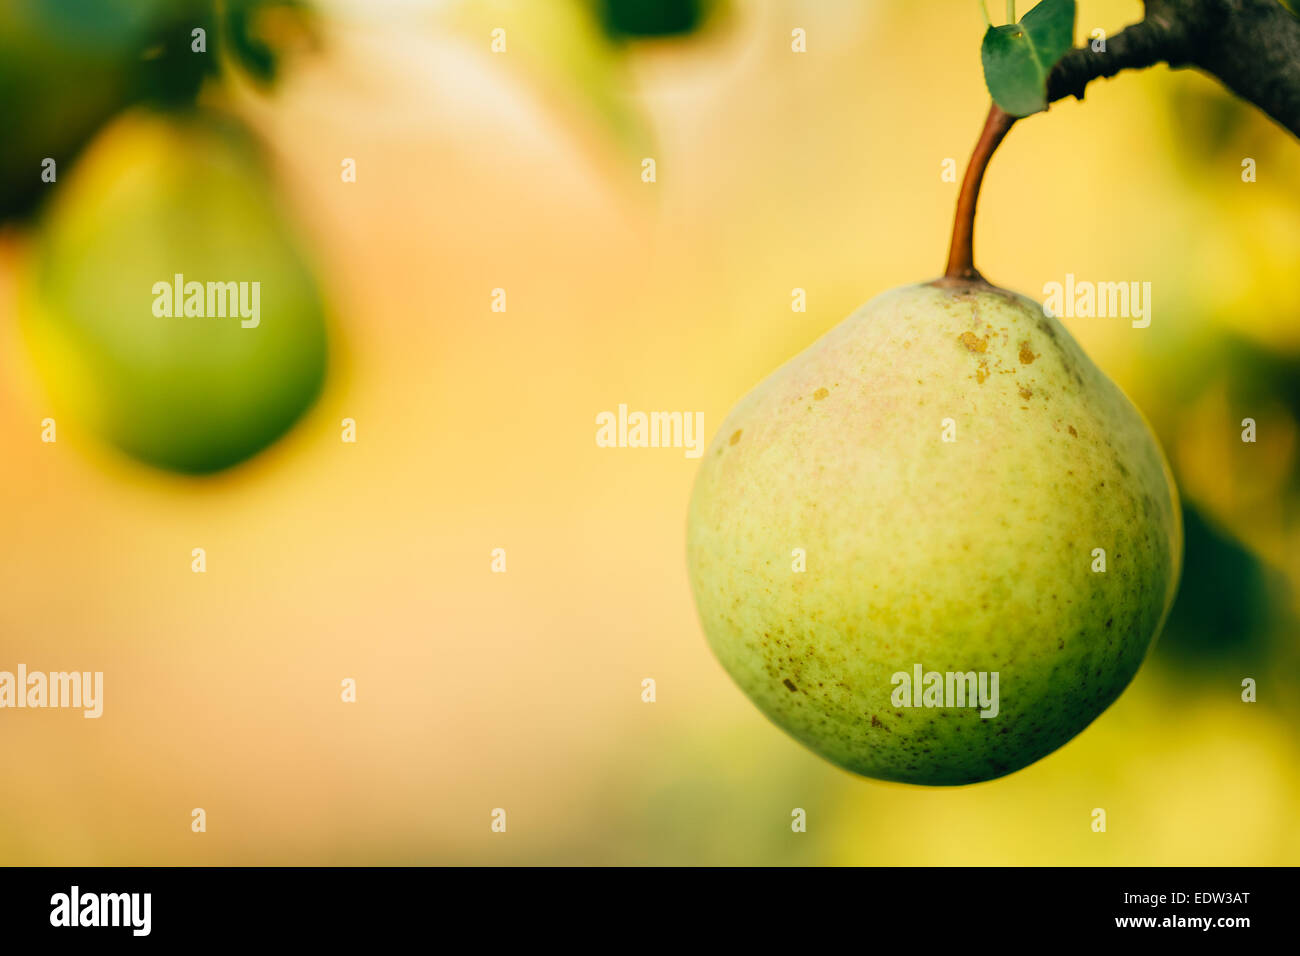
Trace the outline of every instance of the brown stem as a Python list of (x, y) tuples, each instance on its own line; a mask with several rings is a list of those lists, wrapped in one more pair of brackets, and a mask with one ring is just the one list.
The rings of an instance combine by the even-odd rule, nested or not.
[(992, 103), (984, 127), (970, 159), (961, 187), (957, 203), (945, 278), (966, 281), (984, 281), (973, 262), (973, 231), (977, 201), (984, 174), (992, 155), (1016, 119)]

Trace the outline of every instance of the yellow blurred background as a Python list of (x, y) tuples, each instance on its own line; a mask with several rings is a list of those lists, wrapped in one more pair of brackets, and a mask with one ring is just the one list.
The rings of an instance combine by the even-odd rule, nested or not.
[[(977, 53), (983, 25), (975, 2), (731, 0), (692, 37), (609, 44), (583, 9), (567, 2), (319, 2), (320, 49), (292, 59), (272, 94), (233, 82), (221, 93), (266, 141), (331, 300), (334, 363), (324, 396), (301, 424), (262, 456), (214, 478), (184, 478), (130, 462), (64, 418), (54, 445), (39, 441), (49, 403), (20, 330), (15, 279), (31, 238), (25, 226), (0, 231), (0, 669), (103, 670), (104, 717), (31, 710), (1, 712), (0, 861), (6, 864), (1294, 864), (1300, 861), (1300, 756), (1296, 585), (1300, 583), (1300, 295), (1300, 142), (1199, 74), (1158, 69), (1118, 76), (1017, 125), (991, 164), (977, 222), (977, 262), (989, 280), (1032, 296), (1064, 277), (1152, 282), (1152, 326), (1069, 318), (1068, 328), (1154, 423), (1190, 512), (1185, 586), (1164, 638), (1124, 697), (1067, 747), (1011, 777), (971, 787), (937, 791), (859, 779), (828, 765), (766, 722), (713, 660), (696, 619), (684, 566), (685, 510), (696, 464), (679, 450), (597, 448), (595, 414), (619, 407), (703, 411), (707, 434), (757, 381), (878, 292), (941, 273), (958, 185), (941, 178), (945, 158), (961, 173), (988, 106)], [(1141, 18), (1137, 0), (1080, 0), (1076, 42)], [(1245, 416), (1259, 420), (1258, 444), (1237, 438)], [(1244, 677), (1259, 681), (1258, 703), (1240, 702)], [(491, 549), (506, 548), (508, 573), (491, 573)], [(790, 832), (794, 807), (808, 810), (808, 833)], [(357, 704), (340, 703), (342, 679), (357, 680)], [(356, 419), (357, 443), (340, 442), (341, 419)], [(342, 158), (356, 158), (357, 183), (340, 181)], [(207, 573), (190, 572), (194, 547), (207, 549)], [(794, 27), (806, 29), (808, 53), (790, 52)], [(507, 53), (491, 53), (492, 28), (506, 29)], [(794, 287), (807, 289), (808, 312), (790, 311)], [(194, 807), (207, 810), (207, 833), (190, 832)], [(492, 809), (507, 810), (508, 832), (491, 832)], [(1257, 160), (1258, 182), (1242, 182), (1242, 158)], [(657, 702), (641, 702), (642, 679), (657, 681)], [(656, 158), (657, 182), (640, 180), (645, 156)], [(1107, 810), (1107, 833), (1091, 832), (1096, 807)], [(507, 312), (490, 309), (496, 288), (507, 290)]]

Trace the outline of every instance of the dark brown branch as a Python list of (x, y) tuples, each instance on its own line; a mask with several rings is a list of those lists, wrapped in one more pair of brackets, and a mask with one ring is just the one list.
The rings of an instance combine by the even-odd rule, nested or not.
[(1300, 20), (1275, 0), (1145, 0), (1146, 18), (1141, 22), (1130, 26), (1106, 41), (1106, 52), (1094, 52), (1090, 46), (1074, 49), (1058, 63), (1048, 78), (1049, 102), (1071, 95), (1082, 99), (1086, 85), (1095, 78), (1110, 77), (1124, 69), (1148, 67), (1164, 61), (1173, 67), (1195, 67), (1211, 75), (1243, 99), (1249, 101), (1300, 138)]

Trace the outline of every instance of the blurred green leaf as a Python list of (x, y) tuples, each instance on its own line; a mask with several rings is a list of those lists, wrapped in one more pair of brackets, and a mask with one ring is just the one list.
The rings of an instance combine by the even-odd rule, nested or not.
[(123, 107), (162, 91), (195, 93), (208, 59), (189, 56), (189, 31), (208, 22), (212, 0), (11, 0), (0, 4), (0, 144), (0, 219), (28, 214), (52, 188), (41, 179), (43, 162), (52, 158), (60, 175), (98, 128)]
[(166, 0), (12, 0), (4, 5), (3, 32), (7, 37), (12, 29), (15, 34), (43, 45), (55, 45), (90, 56), (96, 52), (118, 54), (132, 50), (155, 22), (164, 17), (171, 4)]
[(1294, 422), (1300, 423), (1300, 352), (1271, 348), (1237, 334), (1218, 333), (1198, 339), (1171, 364), (1181, 371), (1172, 384), (1181, 401), (1189, 401), (1214, 384), (1223, 381), (1234, 406), (1259, 408), (1269, 404), (1276, 404), (1284, 408)]
[[(148, 36), (148, 46), (140, 56), (139, 81), (133, 100), (163, 107), (185, 107), (194, 102), (205, 79), (218, 73), (217, 61), (212, 51), (216, 38), (214, 13), (208, 0), (202, 0), (173, 12), (153, 25)], [(194, 52), (195, 30), (203, 30), (206, 38), (207, 53)]]
[(277, 77), (283, 46), (288, 45), (290, 33), (299, 36), (311, 35), (314, 27), (309, 5), (299, 0), (226, 0), (222, 40), (233, 60), (255, 81), (265, 86), (271, 84)]
[(706, 18), (707, 6), (706, 0), (596, 0), (597, 13), (606, 34), (615, 39), (669, 36), (687, 34), (699, 28)]
[(1184, 505), (1185, 556), (1180, 588), (1158, 646), (1158, 657), (1179, 661), (1179, 666), (1196, 665), (1211, 667), (1230, 661), (1243, 663), (1260, 660), (1267, 655), (1273, 621), (1285, 611), (1275, 605), (1268, 571), (1255, 554), (1230, 535), (1212, 525), (1194, 506)]
[[(214, 0), (0, 0), (0, 177), (0, 220), (28, 216), (58, 184), (42, 181), (42, 163), (53, 158), (59, 178), (89, 140), (114, 115), (138, 103), (167, 108), (192, 106), (205, 80), (219, 72), (222, 34), (228, 35), (234, 61), (264, 83), (274, 76), (276, 42), (260, 32), (268, 10), (305, 7), (299, 0), (230, 0), (224, 5), (228, 28), (218, 29)], [(205, 50), (194, 50), (198, 30), (203, 30)]]
[(1046, 84), (1048, 73), (1073, 45), (1075, 0), (1044, 0), (1017, 23), (988, 28), (983, 39), (981, 55), (987, 87), (996, 104), (1011, 116), (1024, 116), (1046, 109)]

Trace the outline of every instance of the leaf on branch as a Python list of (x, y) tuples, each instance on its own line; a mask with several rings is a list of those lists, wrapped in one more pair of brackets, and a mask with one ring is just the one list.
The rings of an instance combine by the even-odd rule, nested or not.
[(1052, 68), (1072, 48), (1076, 8), (1075, 0), (1043, 0), (1016, 23), (988, 28), (983, 39), (981, 54), (986, 84), (993, 99), (1000, 108), (1012, 116), (1021, 117), (1047, 109), (1047, 77)]

